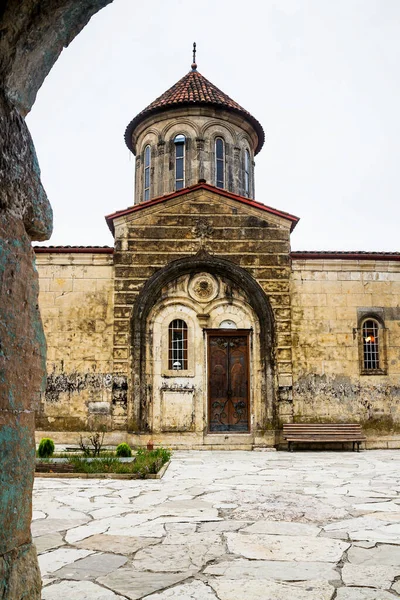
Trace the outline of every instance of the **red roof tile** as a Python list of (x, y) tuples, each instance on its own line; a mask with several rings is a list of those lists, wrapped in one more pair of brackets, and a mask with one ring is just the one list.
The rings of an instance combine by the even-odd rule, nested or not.
[(281, 217), (291, 221), (291, 232), (298, 222), (299, 218), (286, 212), (278, 210), (248, 198), (240, 196), (219, 188), (217, 188), (206, 183), (199, 183), (194, 185), (172, 193), (129, 207), (106, 216), (105, 218), (111, 232), (114, 234), (114, 226), (113, 222), (116, 218), (134, 213), (162, 203), (174, 198), (181, 196), (200, 189), (204, 189), (214, 193), (237, 201), (241, 203)]
[(392, 260), (396, 261), (400, 261), (400, 252), (385, 252), (363, 251), (291, 251), (291, 258), (294, 260), (316, 260), (321, 259), (326, 260), (330, 260), (334, 259), (339, 260), (367, 260), (388, 261)]
[(132, 133), (138, 124), (148, 116), (153, 113), (164, 111), (172, 108), (191, 105), (204, 105), (213, 106), (240, 114), (250, 122), (256, 131), (258, 136), (258, 142), (255, 154), (259, 152), (264, 142), (265, 137), (263, 129), (260, 123), (246, 110), (228, 96), (208, 80), (196, 70), (194, 68), (169, 89), (155, 100), (137, 115), (130, 123), (126, 129), (125, 136), (125, 141), (129, 149), (133, 152), (132, 143)]
[(33, 246), (33, 249), (36, 254), (45, 253), (57, 253), (61, 254), (76, 253), (82, 253), (105, 254), (113, 254), (115, 248), (107, 246), (54, 246)]

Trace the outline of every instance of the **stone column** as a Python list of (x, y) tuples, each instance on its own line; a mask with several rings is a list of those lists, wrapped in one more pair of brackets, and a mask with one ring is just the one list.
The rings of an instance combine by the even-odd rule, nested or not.
[(44, 378), (45, 342), (37, 304), (38, 291), (37, 274), (34, 267), (34, 257), (30, 242), (21, 221), (9, 214), (2, 214), (0, 218), (0, 299), (0, 463), (0, 597), (10, 600), (25, 598), (32, 600), (41, 599), (41, 580), (35, 548), (31, 543), (30, 526), (32, 510), (31, 496), (35, 461), (34, 418), (35, 403)]
[(45, 341), (38, 309), (38, 282), (30, 240), (49, 240), (52, 227), (52, 215), (50, 206), (40, 180), (40, 172), (33, 144), (23, 117), (29, 112), (40, 86), (64, 47), (68, 45), (96, 12), (112, 0), (51, 0), (5, 0), (0, 10), (0, 160), (0, 598), (7, 600), (41, 600), (41, 582), (35, 547), (31, 543), (30, 525), (32, 508), (31, 501), (35, 455), (34, 430), (34, 410), (45, 381)]
[(34, 412), (45, 382), (45, 340), (38, 308), (38, 281), (31, 239), (46, 239), (50, 236), (52, 225), (51, 209), (40, 181), (40, 173), (32, 141), (24, 120), (19, 113), (4, 97), (0, 97), (0, 172), (3, 176), (0, 191), (0, 438), (0, 596), (9, 600), (40, 600), (41, 581), (35, 549), (31, 542), (30, 526), (32, 509), (31, 502), (35, 456), (34, 425)]

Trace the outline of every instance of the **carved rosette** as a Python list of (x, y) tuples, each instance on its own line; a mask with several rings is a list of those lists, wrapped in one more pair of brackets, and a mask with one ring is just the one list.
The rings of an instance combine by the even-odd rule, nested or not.
[(188, 292), (192, 299), (196, 300), (197, 302), (204, 303), (210, 302), (212, 300), (217, 296), (218, 292), (218, 283), (215, 278), (211, 275), (207, 273), (201, 273), (194, 276), (190, 281), (188, 287)]

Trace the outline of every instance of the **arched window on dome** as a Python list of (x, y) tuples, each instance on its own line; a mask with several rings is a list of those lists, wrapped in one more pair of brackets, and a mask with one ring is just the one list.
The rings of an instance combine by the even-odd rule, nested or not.
[(245, 196), (250, 197), (250, 172), (251, 164), (250, 153), (246, 148), (245, 152), (244, 161), (244, 192)]
[(169, 351), (168, 356), (169, 370), (188, 370), (188, 330), (186, 322), (180, 319), (174, 319), (169, 326)]
[(186, 139), (184, 135), (180, 134), (175, 136), (174, 140), (175, 148), (175, 190), (179, 190), (185, 188), (185, 145)]
[(216, 187), (223, 188), (225, 187), (225, 144), (222, 138), (218, 137), (215, 141), (215, 183)]
[(144, 152), (144, 192), (143, 197), (144, 201), (150, 200), (151, 173), (151, 149), (150, 145), (146, 145)]

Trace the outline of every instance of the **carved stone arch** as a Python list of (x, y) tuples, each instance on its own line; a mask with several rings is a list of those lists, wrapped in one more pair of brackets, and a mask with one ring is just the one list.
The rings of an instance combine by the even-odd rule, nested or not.
[[(230, 133), (232, 139), (229, 141), (234, 144), (237, 144), (238, 135), (234, 128), (230, 126), (230, 124), (220, 120), (213, 120), (207, 122), (201, 127), (200, 132), (201, 137), (205, 138), (207, 130), (213, 127), (224, 129)], [(212, 138), (218, 137), (217, 133), (211, 135)], [(221, 137), (225, 136), (220, 132)]]
[[(186, 135), (190, 138), (195, 138), (199, 136), (199, 129), (197, 125), (193, 120), (181, 117), (177, 117), (177, 118), (168, 122), (162, 129), (160, 134), (163, 140), (169, 141), (169, 133), (173, 128), (178, 127), (182, 127), (182, 134)], [(185, 126), (189, 127), (193, 129), (193, 133), (189, 133), (184, 131)]]
[(359, 330), (365, 321), (369, 320), (373, 320), (377, 322), (380, 328), (385, 328), (384, 312), (382, 308), (377, 308), (371, 307), (373, 308), (358, 311), (357, 319), (357, 323)]
[[(172, 299), (168, 299), (162, 300), (158, 297), (158, 301), (162, 301), (163, 306), (166, 307), (170, 306), (174, 306), (178, 303), (181, 304), (194, 311), (199, 311), (199, 306), (197, 302), (186, 296), (176, 296)], [(156, 317), (156, 313), (152, 314), (153, 309), (157, 306), (157, 299), (151, 308), (147, 316), (151, 315), (150, 323), (153, 323)]]
[(146, 135), (143, 139), (141, 143), (141, 146), (137, 154), (138, 158), (143, 161), (143, 157), (146, 146), (150, 146), (152, 154), (153, 155), (157, 146), (158, 140), (158, 136), (153, 134), (153, 132), (150, 136), (147, 132)]
[(274, 321), (273, 314), (269, 300), (264, 291), (245, 269), (225, 259), (209, 255), (206, 251), (201, 251), (195, 255), (173, 261), (158, 271), (148, 280), (142, 289), (135, 303), (132, 314), (131, 329), (132, 387), (129, 410), (129, 423), (135, 423), (138, 429), (144, 431), (150, 431), (150, 425), (148, 415), (148, 408), (151, 400), (146, 378), (146, 344), (148, 343), (147, 318), (153, 306), (159, 299), (163, 287), (180, 276), (200, 272), (208, 272), (229, 280), (243, 290), (247, 294), (250, 305), (259, 319), (260, 331), (261, 397), (271, 399), (273, 419), (275, 418), (274, 363)]
[(251, 141), (248, 136), (244, 133), (240, 133), (237, 137), (237, 144), (242, 146), (243, 149), (246, 148), (250, 150), (251, 156), (254, 153), (252, 147)]
[(145, 134), (142, 139), (141, 142), (141, 147), (139, 152), (142, 153), (146, 145), (150, 144), (157, 145), (157, 144), (159, 140), (159, 132), (157, 129), (151, 128), (147, 130), (146, 130)]

